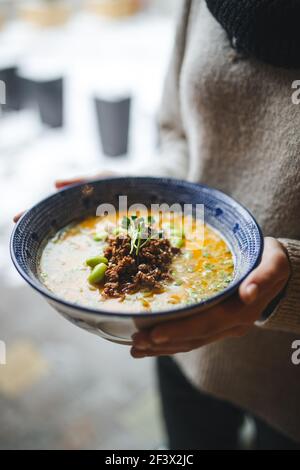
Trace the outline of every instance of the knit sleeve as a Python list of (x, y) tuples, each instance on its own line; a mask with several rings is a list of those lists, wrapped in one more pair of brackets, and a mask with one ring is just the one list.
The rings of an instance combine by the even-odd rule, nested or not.
[(257, 323), (260, 327), (273, 330), (279, 330), (291, 333), (300, 334), (300, 240), (283, 239), (279, 239), (279, 242), (283, 245), (287, 252), (290, 260), (292, 272), (291, 276), (284, 294), (276, 308), (266, 321)]
[(157, 156), (152, 159), (148, 165), (141, 165), (135, 169), (134, 173), (139, 175), (150, 176), (164, 176), (185, 179), (188, 173), (188, 153), (187, 142), (181, 118), (180, 89), (180, 74), (184, 55), (189, 15), (191, 4), (191, 0), (185, 0), (180, 10), (179, 19), (178, 23), (174, 48), (165, 83), (159, 118), (160, 145), (160, 149)]

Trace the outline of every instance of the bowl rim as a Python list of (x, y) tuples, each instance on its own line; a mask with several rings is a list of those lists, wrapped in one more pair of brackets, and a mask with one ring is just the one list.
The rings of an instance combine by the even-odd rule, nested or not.
[[(82, 182), (70, 185), (42, 199), (26, 211), (15, 225), (10, 238), (10, 256), (15, 267), (21, 276), (32, 288), (50, 301), (81, 313), (99, 316), (99, 317), (108, 316), (114, 318), (141, 318), (166, 317), (177, 314), (184, 313), (192, 313), (194, 310), (208, 308), (215, 305), (235, 292), (242, 283), (259, 264), (261, 260), (264, 247), (264, 237), (261, 228), (252, 213), (242, 204), (235, 199), (224, 192), (201, 183), (196, 183), (178, 179), (159, 177), (127, 176), (121, 177), (112, 177), (91, 179), (87, 179)], [(191, 187), (199, 186), (222, 199), (234, 204), (245, 212), (253, 223), (259, 234), (259, 245), (257, 257), (242, 277), (237, 280), (232, 282), (228, 287), (217, 294), (203, 301), (181, 307), (153, 312), (112, 312), (85, 306), (65, 300), (49, 290), (37, 279), (29, 276), (20, 265), (14, 250), (14, 241), (16, 233), (20, 224), (33, 210), (37, 210), (41, 205), (55, 197), (59, 193), (66, 192), (74, 188), (101, 182), (108, 182), (115, 183), (128, 179), (142, 181), (159, 181), (163, 184), (169, 183), (182, 186)]]

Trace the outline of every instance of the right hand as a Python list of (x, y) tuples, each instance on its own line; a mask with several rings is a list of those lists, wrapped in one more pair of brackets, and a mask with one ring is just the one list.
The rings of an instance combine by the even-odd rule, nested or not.
[[(71, 185), (76, 184), (82, 183), (90, 181), (94, 179), (99, 179), (116, 175), (117, 174), (112, 172), (106, 171), (108, 172), (102, 172), (93, 176), (89, 177), (80, 177), (64, 180), (59, 180), (55, 181), (55, 187), (58, 191), (59, 190)], [(13, 219), (14, 223), (17, 223), (24, 213), (24, 211), (15, 215)]]

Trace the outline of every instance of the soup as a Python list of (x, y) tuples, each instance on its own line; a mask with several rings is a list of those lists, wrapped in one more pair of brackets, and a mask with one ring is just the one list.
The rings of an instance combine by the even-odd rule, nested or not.
[(111, 216), (91, 217), (68, 226), (58, 232), (53, 238), (48, 241), (41, 255), (39, 274), (40, 279), (49, 290), (69, 302), (96, 309), (114, 312), (152, 312), (166, 310), (196, 303), (209, 298), (224, 290), (232, 282), (234, 274), (234, 262), (232, 254), (224, 239), (208, 225), (200, 224), (193, 219), (186, 217), (183, 225), (181, 217), (170, 213), (151, 216), (138, 214), (130, 215), (118, 214), (117, 224)]

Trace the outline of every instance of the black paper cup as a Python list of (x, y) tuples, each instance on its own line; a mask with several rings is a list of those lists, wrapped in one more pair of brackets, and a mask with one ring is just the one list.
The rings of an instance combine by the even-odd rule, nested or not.
[(17, 67), (11, 66), (11, 67), (0, 69), (0, 81), (3, 81), (5, 85), (5, 104), (1, 104), (1, 108), (4, 112), (11, 111), (18, 111), (22, 108), (21, 101), (21, 89), (20, 82), (19, 78), (17, 74)]
[(96, 110), (97, 120), (99, 132), (101, 139), (103, 153), (108, 156), (116, 157), (117, 156), (125, 155), (128, 151), (129, 129), (130, 121), (131, 97), (127, 97), (122, 99), (112, 100), (97, 98), (94, 99)]
[(41, 122), (45, 125), (52, 128), (58, 128), (63, 126), (64, 120), (64, 82), (63, 78), (59, 78), (59, 79), (43, 81), (38, 81), (30, 80), (29, 87), (29, 93), (32, 93), (33, 97), (36, 101), (40, 116)]
[(19, 79), (20, 87), (20, 94), (21, 108), (24, 109), (32, 109), (36, 110), (37, 106), (35, 94), (35, 82), (32, 80), (19, 76), (18, 79)]

